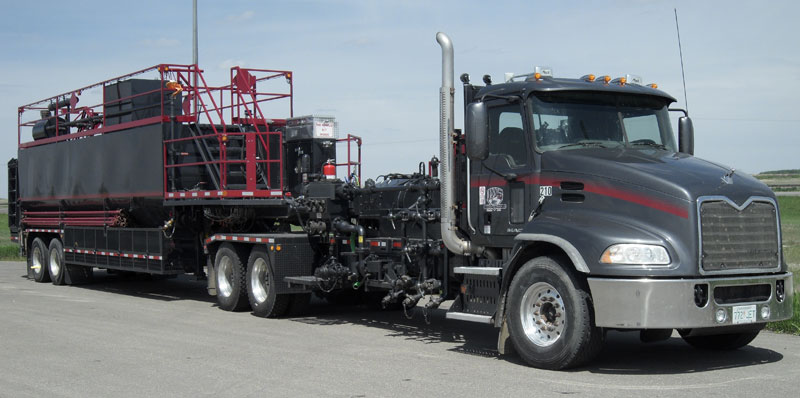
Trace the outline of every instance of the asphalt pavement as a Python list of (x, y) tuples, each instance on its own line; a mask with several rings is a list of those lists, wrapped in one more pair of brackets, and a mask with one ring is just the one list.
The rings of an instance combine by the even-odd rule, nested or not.
[(421, 312), (408, 313), (378, 311), (356, 306), (337, 307), (316, 299), (305, 316), (281, 319), (260, 319), (248, 313), (229, 313), (216, 308), (215, 299), (206, 295), (204, 282), (185, 277), (169, 280), (126, 278), (97, 271), (95, 283), (81, 286), (55, 286), (27, 280), (23, 262), (0, 262), (0, 397), (134, 397), (149, 396), (192, 397), (212, 395), (230, 397), (377, 397), (382, 396), (533, 397), (567, 395), (598, 397), (642, 396), (679, 397), (793, 397), (800, 391), (800, 337), (763, 332), (749, 347), (733, 352), (696, 351), (676, 336), (661, 343), (641, 344), (636, 333), (609, 332), (604, 352), (589, 367), (563, 372), (546, 371), (525, 367), (516, 356), (497, 356), (496, 331), (491, 326), (445, 320), (442, 309), (428, 314), (429, 325)]

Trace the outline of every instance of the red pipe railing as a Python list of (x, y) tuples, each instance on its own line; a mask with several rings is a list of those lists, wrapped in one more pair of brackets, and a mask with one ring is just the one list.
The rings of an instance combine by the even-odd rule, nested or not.
[[(236, 67), (230, 68), (230, 84), (223, 86), (209, 86), (197, 65), (159, 64), (19, 107), (18, 112), (18, 147), (25, 148), (124, 130), (150, 124), (174, 122), (179, 123), (208, 123), (211, 133), (196, 137), (170, 137), (163, 141), (164, 187), (165, 198), (170, 191), (168, 171), (176, 168), (212, 165), (219, 168), (219, 189), (227, 189), (231, 164), (246, 164), (246, 181), (257, 182), (258, 164), (266, 164), (266, 183), (271, 188), (259, 193), (280, 197), (283, 191), (282, 134), (277, 131), (270, 131), (276, 126), (285, 125), (285, 119), (266, 118), (262, 110), (262, 105), (269, 101), (289, 99), (289, 117), (293, 116), (293, 80), (291, 71), (260, 69), (249, 69)], [(168, 154), (167, 145), (186, 141), (215, 138), (220, 149), (215, 159), (205, 162), (180, 163)], [(108, 108), (159, 92), (159, 115), (152, 117), (109, 125), (108, 118), (119, 115)], [(158, 89), (114, 99), (106, 98), (106, 87), (138, 76), (148, 76), (161, 83)], [(231, 124), (253, 125), (256, 135), (244, 155), (244, 159), (228, 159), (227, 149), (227, 137), (252, 133), (229, 132)], [(167, 115), (166, 104), (175, 93), (165, 86), (170, 80), (179, 83), (181, 115)], [(23, 139), (23, 132), (31, 131), (36, 124), (54, 118), (54, 126), (44, 132), (48, 137), (36, 140)], [(288, 93), (274, 90), (258, 90), (258, 85), (283, 77), (288, 85)], [(77, 106), (80, 97), (100, 88), (100, 103), (84, 106)], [(276, 159), (269, 158), (275, 148), (271, 148), (270, 139), (272, 135), (277, 136), (278, 154)], [(277, 163), (279, 172), (275, 178), (273, 163)], [(46, 116), (43, 111), (48, 110), (51, 105), (56, 103)], [(229, 102), (224, 101), (228, 92)]]

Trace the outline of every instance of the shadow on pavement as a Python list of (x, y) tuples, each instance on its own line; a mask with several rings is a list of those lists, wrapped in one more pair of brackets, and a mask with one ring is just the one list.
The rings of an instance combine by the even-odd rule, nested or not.
[(601, 374), (630, 374), (637, 375), (678, 374), (702, 372), (751, 366), (776, 362), (783, 360), (783, 355), (775, 351), (758, 347), (759, 337), (750, 345), (738, 350), (728, 351), (717, 351), (696, 349), (683, 342), (681, 338), (674, 337), (662, 342), (645, 344), (640, 342), (636, 332), (608, 332), (604, 349), (595, 361), (586, 368), (578, 369)]
[[(388, 311), (372, 309), (365, 305), (333, 305), (324, 300), (314, 297), (305, 315), (291, 318), (291, 321), (320, 326), (350, 324), (382, 329), (386, 331), (386, 336), (428, 344), (456, 343), (449, 351), (489, 358), (495, 358), (524, 366), (523, 361), (515, 354), (500, 356), (497, 350), (497, 330), (493, 326), (445, 319), (446, 309), (429, 310), (426, 315), (420, 307), (408, 312), (409, 320), (402, 310)], [(622, 374), (645, 375), (693, 373), (758, 365), (781, 361), (784, 355), (771, 350), (758, 347), (759, 338), (752, 345), (736, 351), (707, 351), (695, 349), (684, 343), (680, 338), (674, 337), (662, 342), (645, 344), (639, 341), (638, 333), (610, 331), (607, 335), (605, 347), (599, 356), (588, 366), (572, 370), (571, 372), (588, 372), (602, 374)], [(95, 282), (75, 286), (76, 288), (92, 290), (162, 301), (192, 300), (209, 303), (216, 307), (216, 299), (206, 293), (206, 281), (198, 281), (190, 276), (181, 276), (171, 279), (156, 279), (141, 275), (108, 274), (102, 271), (95, 271)]]
[[(784, 355), (774, 351), (758, 347), (758, 338), (754, 342), (755, 346), (750, 346), (734, 351), (710, 351), (695, 349), (676, 337), (657, 343), (640, 343), (638, 332), (624, 332), (610, 331), (607, 335), (606, 343), (602, 352), (590, 365), (572, 370), (570, 372), (587, 372), (605, 374), (632, 374), (637, 375), (684, 374), (750, 366), (780, 361)], [(520, 365), (525, 363), (515, 354), (500, 356), (497, 350), (497, 330), (493, 326), (444, 319), (445, 310), (433, 310), (428, 315), (428, 325), (420, 309), (408, 313), (413, 318), (408, 320), (402, 311), (377, 311), (367, 309), (363, 306), (335, 306), (315, 300), (306, 316), (293, 318), (293, 321), (322, 326), (328, 325), (351, 324), (383, 329), (387, 331), (386, 336), (432, 344), (445, 342), (459, 344), (448, 350), (465, 354), (499, 359)]]
[(166, 279), (144, 274), (110, 274), (102, 270), (94, 270), (94, 279), (91, 283), (72, 285), (72, 287), (83, 289), (106, 292), (162, 301), (174, 301), (189, 300), (205, 302), (216, 304), (216, 299), (212, 296), (208, 295), (206, 289), (206, 281), (197, 281), (193, 276), (183, 275)]

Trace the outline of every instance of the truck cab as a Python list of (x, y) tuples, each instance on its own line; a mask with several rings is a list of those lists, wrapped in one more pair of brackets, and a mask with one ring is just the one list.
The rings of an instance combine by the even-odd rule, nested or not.
[[(665, 339), (675, 329), (692, 345), (705, 348), (738, 348), (752, 341), (766, 322), (791, 318), (792, 279), (782, 256), (779, 209), (773, 191), (750, 175), (693, 156), (693, 131), (689, 116), (679, 118), (679, 140), (675, 139), (669, 115), (674, 98), (634, 76), (616, 78), (588, 75), (575, 79), (554, 78), (549, 68), (537, 68), (537, 72), (509, 79), (501, 84), (472, 85), (463, 74), (465, 101), (465, 164), (463, 177), (465, 211), (460, 218), (462, 230), (487, 258), (503, 259), (501, 300), (496, 325), (506, 327), (516, 350), (532, 365), (548, 367), (546, 358), (573, 355), (592, 349), (606, 329), (640, 329), (645, 339), (658, 335)], [(568, 312), (582, 309), (581, 299), (591, 303), (591, 319), (581, 319)], [(569, 331), (570, 324), (587, 325), (583, 332)]]

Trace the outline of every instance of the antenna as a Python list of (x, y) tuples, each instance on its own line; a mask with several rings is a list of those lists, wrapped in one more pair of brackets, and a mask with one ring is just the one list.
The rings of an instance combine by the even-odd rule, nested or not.
[(688, 116), (688, 101), (686, 87), (686, 82), (684, 68), (684, 64), (682, 54), (682, 49), (679, 29), (677, 9), (674, 9), (675, 16), (677, 36), (678, 38), (679, 50), (681, 65), (681, 69), (683, 84), (684, 98), (687, 114)]

